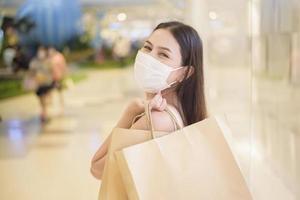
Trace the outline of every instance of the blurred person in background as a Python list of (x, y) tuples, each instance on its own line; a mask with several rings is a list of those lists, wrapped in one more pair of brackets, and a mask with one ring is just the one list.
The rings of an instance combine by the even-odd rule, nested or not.
[(15, 55), (13, 59), (12, 64), (13, 72), (16, 73), (24, 71), (27, 71), (29, 67), (29, 60), (21, 46), (17, 46), (16, 48)]
[(5, 66), (8, 72), (12, 72), (13, 70), (13, 60), (16, 54), (16, 50), (11, 46), (8, 46), (8, 47), (4, 49), (3, 54), (3, 58)]
[(51, 90), (54, 88), (53, 76), (52, 75), (52, 70), (47, 58), (47, 50), (45, 47), (41, 46), (38, 49), (36, 56), (32, 59), (30, 63), (29, 72), (32, 76), (36, 82), (37, 87), (35, 92), (39, 100), (41, 108), (40, 120), (44, 123), (49, 121), (48, 110), (48, 103)]
[[(149, 102), (152, 115), (153, 127), (155, 131), (171, 132), (175, 130), (174, 124), (171, 117), (165, 110), (167, 106), (176, 118), (181, 127), (187, 126), (205, 119), (207, 115), (204, 88), (203, 55), (203, 51), (202, 42), (196, 30), (192, 27), (176, 21), (161, 23), (156, 27), (138, 52), (135, 59), (134, 70), (135, 79), (137, 84), (143, 91), (146, 96), (142, 99), (134, 99), (128, 105), (116, 125), (119, 128), (132, 129), (149, 130), (147, 118), (145, 114), (144, 103), (145, 101)], [(101, 179), (107, 153), (111, 138), (110, 134), (92, 158), (91, 167), (91, 172), (95, 178)]]
[(61, 108), (61, 113), (63, 113), (64, 109), (63, 87), (64, 86), (63, 82), (66, 77), (67, 73), (67, 64), (65, 58), (62, 53), (61, 53), (54, 48), (55, 47), (50, 47), (48, 51), (49, 55), (48, 59), (52, 70), (52, 73), (53, 81), (55, 89), (57, 89), (59, 96)]

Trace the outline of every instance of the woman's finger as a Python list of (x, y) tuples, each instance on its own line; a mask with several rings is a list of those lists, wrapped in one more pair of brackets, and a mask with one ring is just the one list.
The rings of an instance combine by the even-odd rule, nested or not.
[(165, 106), (165, 101), (167, 100), (163, 99), (162, 100), (158, 108), (159, 111), (163, 111), (165, 109), (164, 104)]
[(165, 110), (167, 106), (167, 102), (166, 99), (163, 99), (163, 102), (161, 106), (161, 111)]
[(161, 107), (163, 105), (164, 101), (164, 99), (162, 97), (159, 103), (159, 107)]
[(157, 103), (160, 104), (162, 101), (162, 97), (160, 93), (159, 92), (156, 96)]

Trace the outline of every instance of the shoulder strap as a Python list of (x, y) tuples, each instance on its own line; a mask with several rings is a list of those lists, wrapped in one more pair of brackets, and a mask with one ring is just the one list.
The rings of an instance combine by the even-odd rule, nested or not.
[(165, 111), (166, 112), (168, 113), (173, 123), (174, 127), (174, 131), (181, 129), (182, 127), (179, 123), (179, 122), (176, 116), (170, 107), (167, 107)]
[[(179, 129), (182, 129), (184, 126), (184, 124), (180, 114), (176, 108), (172, 106), (168, 106), (169, 114), (172, 120), (173, 120), (174, 126), (175, 131)], [(175, 126), (176, 124), (176, 128)]]

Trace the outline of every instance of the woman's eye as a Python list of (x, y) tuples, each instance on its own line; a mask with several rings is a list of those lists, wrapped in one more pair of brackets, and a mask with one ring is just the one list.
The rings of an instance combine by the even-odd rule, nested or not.
[(160, 53), (160, 55), (166, 58), (170, 58), (169, 57), (168, 55), (164, 53)]
[(151, 51), (151, 48), (148, 46), (144, 46), (143, 48), (148, 50)]

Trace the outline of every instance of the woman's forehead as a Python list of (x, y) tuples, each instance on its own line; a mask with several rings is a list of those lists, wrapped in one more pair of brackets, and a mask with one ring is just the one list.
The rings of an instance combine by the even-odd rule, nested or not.
[(173, 36), (168, 30), (163, 29), (160, 29), (156, 30), (151, 34), (147, 40), (152, 44), (154, 48), (157, 47), (162, 47), (169, 48), (172, 52), (173, 53), (180, 53), (180, 49), (179, 45), (176, 40)]

